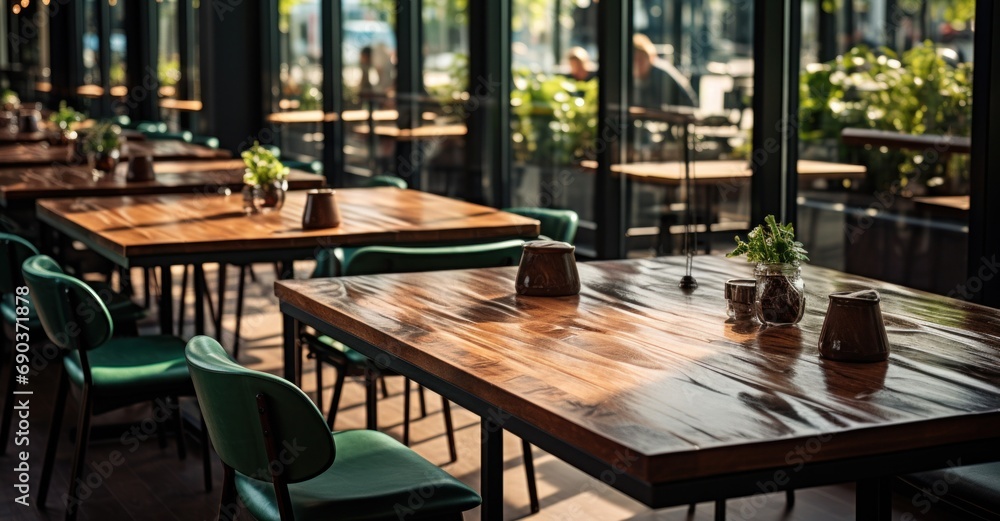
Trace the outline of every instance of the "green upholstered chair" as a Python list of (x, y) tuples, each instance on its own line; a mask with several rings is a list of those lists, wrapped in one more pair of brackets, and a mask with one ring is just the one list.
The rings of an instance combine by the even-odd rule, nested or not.
[(282, 162), (283, 165), (291, 169), (295, 169), (315, 174), (323, 174), (323, 163), (320, 161), (299, 161), (287, 160)]
[[(359, 248), (351, 254), (343, 270), (343, 276), (499, 267), (518, 265), (522, 253), (524, 241), (518, 239), (492, 243), (452, 246), (428, 247), (400, 247), (376, 246)], [(317, 402), (322, 408), (322, 364), (331, 365), (336, 371), (337, 375), (327, 419), (328, 425), (333, 429), (346, 376), (363, 376), (367, 365), (367, 359), (356, 351), (327, 336), (304, 333), (302, 337), (310, 357), (317, 360)], [(529, 443), (523, 442), (524, 455), (532, 513), (539, 510), (531, 449)], [(454, 440), (453, 426), (448, 399), (441, 397), (451, 461), (457, 460)], [(408, 379), (404, 381), (404, 445), (409, 443), (410, 405), (410, 383)], [(423, 389), (420, 388), (421, 410), (424, 415)]]
[(192, 143), (194, 135), (190, 131), (172, 132), (149, 132), (147, 131), (142, 134), (149, 140), (177, 140)]
[(396, 176), (388, 175), (377, 175), (368, 179), (366, 186), (371, 187), (395, 187), (401, 189), (408, 189), (408, 184), (405, 179)]
[[(178, 449), (181, 459), (185, 456), (183, 441), (183, 421), (179, 410), (175, 410), (178, 396), (193, 396), (194, 390), (184, 357), (184, 340), (167, 335), (124, 338), (113, 338), (114, 322), (104, 302), (93, 289), (81, 281), (65, 274), (54, 260), (44, 255), (36, 255), (26, 260), (22, 266), (24, 280), (29, 289), (42, 327), (55, 346), (66, 351), (56, 393), (56, 402), (50, 428), (37, 500), (37, 505), (44, 505), (49, 484), (70, 384), (80, 389), (76, 447), (70, 479), (66, 516), (68, 520), (75, 519), (80, 502), (76, 486), (83, 477), (92, 415), (143, 402), (172, 398), (171, 414), (178, 430)], [(207, 438), (202, 438), (205, 488), (211, 490), (211, 464)]]
[(143, 121), (139, 122), (132, 122), (128, 127), (143, 133), (163, 133), (168, 131), (168, 125), (164, 122)]
[(214, 149), (220, 149), (220, 142), (218, 138), (213, 136), (197, 135), (193, 135), (190, 141), (193, 144), (204, 146)]
[[(3, 323), (5, 339), (15, 339), (18, 306), (27, 312), (27, 321), (22, 321), (22, 325), (30, 332), (41, 332), (42, 328), (29, 294), (26, 303), (17, 301), (16, 289), (24, 284), (21, 270), (21, 266), (25, 260), (39, 253), (33, 244), (20, 236), (0, 232), (0, 313)], [(103, 298), (116, 323), (120, 324), (117, 334), (135, 335), (137, 331), (136, 321), (145, 316), (145, 311), (133, 302), (125, 295), (112, 291), (109, 285), (102, 282), (86, 282), (90, 287)], [(4, 395), (5, 402), (0, 425), (0, 454), (6, 452), (13, 414), (14, 400), (10, 399), (14, 390), (16, 373), (8, 369), (7, 386)], [(42, 338), (40, 334), (30, 336), (36, 340)], [(6, 361), (14, 358), (5, 355)]]
[[(257, 520), (365, 520), (410, 518), (415, 519), (462, 519), (462, 513), (479, 505), (482, 501), (476, 492), (390, 437), (375, 431), (360, 430), (331, 433), (318, 409), (299, 388), (279, 377), (245, 368), (234, 362), (217, 341), (201, 335), (189, 341), (186, 350), (187, 362), (212, 442), (225, 467), (220, 519), (236, 513), (236, 494)], [(410, 501), (412, 491), (417, 489), (435, 491), (419, 505)]]
[(549, 239), (573, 244), (574, 242), (578, 226), (578, 214), (572, 210), (528, 207), (515, 207), (513, 208), (505, 208), (504, 211), (535, 219), (540, 221), (541, 235)]

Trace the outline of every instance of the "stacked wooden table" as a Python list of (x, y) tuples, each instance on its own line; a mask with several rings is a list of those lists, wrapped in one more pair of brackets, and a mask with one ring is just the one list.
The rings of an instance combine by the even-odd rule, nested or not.
[[(219, 150), (178, 140), (152, 140), (150, 141), (129, 141), (123, 144), (121, 150), (122, 161), (137, 155), (148, 155), (159, 161), (213, 159), (225, 159), (231, 157), (231, 153), (225, 150)], [(0, 167), (37, 165), (80, 164), (80, 160), (74, 160), (71, 149), (67, 146), (51, 145), (45, 141), (37, 143), (19, 143), (0, 147)]]

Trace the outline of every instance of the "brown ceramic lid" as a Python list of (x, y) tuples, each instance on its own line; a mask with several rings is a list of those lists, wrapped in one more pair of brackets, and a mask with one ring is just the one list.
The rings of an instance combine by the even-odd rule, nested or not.
[(576, 248), (572, 245), (564, 242), (548, 240), (539, 240), (525, 243), (524, 249), (533, 253), (539, 254), (558, 253), (572, 253)]

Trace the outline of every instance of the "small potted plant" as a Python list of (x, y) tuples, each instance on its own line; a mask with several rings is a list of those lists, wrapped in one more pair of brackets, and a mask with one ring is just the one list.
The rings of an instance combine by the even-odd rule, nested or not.
[(106, 172), (112, 172), (118, 163), (120, 155), (121, 135), (121, 128), (110, 122), (101, 122), (87, 132), (83, 145), (83, 150), (92, 166), (98, 170)]
[(0, 103), (5, 111), (16, 111), (20, 106), (20, 100), (18, 95), (15, 91), (8, 89), (4, 89), (0, 95)]
[(58, 110), (52, 113), (49, 120), (56, 128), (59, 140), (56, 144), (65, 146), (70, 144), (76, 139), (77, 135), (75, 129), (75, 125), (85, 119), (85, 115), (77, 111), (67, 105), (66, 101), (61, 101)]
[(282, 207), (287, 189), (287, 179), (290, 169), (282, 164), (275, 153), (255, 142), (253, 146), (242, 152), (241, 156), (246, 166), (243, 182), (251, 188), (253, 210), (260, 212), (277, 211)]
[(737, 247), (726, 256), (733, 257), (745, 255), (748, 262), (755, 264), (756, 291), (755, 307), (758, 318), (762, 323), (770, 325), (790, 325), (799, 322), (804, 314), (805, 304), (804, 282), (801, 277), (800, 263), (809, 260), (803, 245), (795, 240), (795, 233), (792, 224), (779, 224), (773, 215), (765, 217), (765, 223), (750, 231), (745, 242), (736, 236)]

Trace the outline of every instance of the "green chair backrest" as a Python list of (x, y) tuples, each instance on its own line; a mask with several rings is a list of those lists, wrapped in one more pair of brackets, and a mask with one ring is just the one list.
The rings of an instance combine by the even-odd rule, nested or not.
[(0, 295), (12, 293), (23, 284), (21, 268), (24, 261), (33, 256), (40, 254), (36, 247), (28, 241), (16, 235), (5, 233), (0, 233), (0, 270)]
[(218, 138), (213, 136), (193, 135), (190, 141), (191, 143), (208, 147), (214, 149), (220, 149), (220, 142)]
[(528, 207), (505, 208), (504, 211), (517, 214), (540, 221), (541, 235), (553, 240), (564, 242), (572, 244), (574, 242), (578, 226), (578, 216), (576, 212), (571, 210)]
[(282, 161), (283, 165), (291, 169), (296, 169), (315, 174), (323, 174), (323, 163), (319, 161), (294, 161), (290, 160), (288, 161)]
[[(189, 341), (185, 351), (190, 373), (213, 446), (224, 463), (243, 474), (264, 481), (272, 481), (270, 472), (278, 465), (281, 478), (288, 484), (311, 479), (328, 469), (335, 459), (335, 443), (325, 420), (313, 403), (298, 387), (279, 377), (245, 368), (233, 361), (218, 342), (206, 336), (197, 336)], [(267, 452), (257, 402), (258, 394), (264, 394), (273, 430), (272, 438), (279, 447), (278, 462), (272, 462)]]
[(22, 266), (23, 277), (30, 291), (30, 298), (35, 307), (40, 321), (48, 337), (60, 348), (74, 350), (87, 350), (99, 347), (112, 338), (113, 328), (112, 319), (105, 305), (93, 289), (80, 280), (65, 274), (58, 264), (52, 258), (45, 255), (36, 255), (26, 260)]
[(401, 189), (407, 189), (408, 185), (407, 181), (399, 177), (388, 175), (379, 175), (369, 178), (366, 184), (369, 187), (383, 187), (381, 186), (395, 187)]
[(518, 239), (492, 243), (454, 246), (432, 247), (402, 247), (374, 246), (361, 248), (349, 258), (343, 269), (344, 276), (389, 273), (400, 273), (460, 269), (486, 268), (518, 265), (523, 249), (524, 241)]
[(189, 131), (182, 131), (180, 132), (143, 132), (147, 139), (152, 140), (178, 140), (190, 143), (193, 139), (193, 134)]
[(167, 132), (168, 128), (167, 124), (163, 122), (142, 121), (140, 122), (134, 123), (134, 129), (144, 133)]

